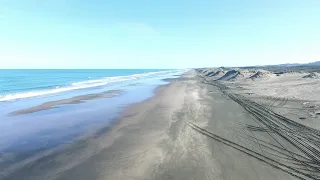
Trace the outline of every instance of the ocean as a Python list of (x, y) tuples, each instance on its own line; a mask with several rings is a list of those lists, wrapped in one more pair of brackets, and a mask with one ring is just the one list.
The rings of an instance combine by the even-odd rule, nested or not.
[(151, 78), (157, 76), (169, 74), (178, 71), (174, 70), (140, 69), (123, 69), (101, 70), (44, 70), (0, 70), (0, 101), (12, 101), (21, 99), (60, 93), (70, 91), (110, 85), (126, 81), (134, 81), (146, 78)]
[[(155, 88), (166, 83), (163, 79), (175, 77), (182, 74), (185, 70), (163, 70), (151, 69), (145, 70), (133, 69), (129, 70), (119, 69), (117, 70), (0, 70), (0, 152), (10, 154), (28, 159), (32, 155), (42, 151), (75, 141), (77, 138), (82, 136), (97, 129), (105, 127), (111, 127), (117, 120), (123, 108), (131, 104), (137, 103), (153, 96)], [(16, 115), (9, 115), (15, 111), (35, 107), (48, 102), (52, 102), (85, 95), (107, 92), (114, 90), (122, 92), (112, 97), (87, 100), (80, 103), (74, 103), (58, 105), (51, 108), (31, 113)], [(2, 161), (0, 155), (0, 168)]]

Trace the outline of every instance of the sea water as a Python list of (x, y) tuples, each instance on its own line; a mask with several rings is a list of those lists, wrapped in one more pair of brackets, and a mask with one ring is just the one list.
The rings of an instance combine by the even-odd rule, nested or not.
[(0, 101), (12, 101), (26, 98), (30, 98), (38, 96), (42, 96), (76, 90), (109, 85), (126, 81), (128, 82), (146, 78), (150, 78), (162, 75), (164, 76), (178, 71), (176, 70), (160, 70), (150, 69), (146, 70), (132, 69), (114, 69), (110, 70), (0, 70)]
[[(16, 155), (23, 154), (27, 157), (32, 153), (55, 147), (66, 143), (68, 144), (84, 134), (94, 128), (106, 127), (112, 125), (123, 108), (129, 104), (136, 103), (151, 97), (155, 88), (165, 83), (162, 79), (174, 77), (183, 73), (186, 70), (159, 70), (151, 69), (149, 70), (0, 70), (0, 151), (4, 154), (11, 153)], [(110, 90), (120, 90), (121, 94), (111, 98), (107, 98), (91, 100), (78, 104), (64, 105), (60, 105), (51, 109), (15, 116), (8, 115), (14, 111), (39, 105), (47, 102), (69, 98), (81, 95), (104, 92)]]

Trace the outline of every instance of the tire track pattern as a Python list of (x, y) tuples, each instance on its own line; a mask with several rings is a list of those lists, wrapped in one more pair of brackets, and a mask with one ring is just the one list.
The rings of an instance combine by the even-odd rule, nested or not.
[(204, 77), (204, 83), (218, 87), (222, 93), (240, 105), (253, 116), (258, 126), (249, 125), (246, 127), (248, 131), (254, 132), (267, 133), (275, 143), (271, 143), (246, 134), (242, 137), (252, 140), (252, 142), (258, 143), (263, 149), (259, 151), (247, 148), (239, 144), (230, 141), (212, 133), (190, 122), (189, 126), (195, 130), (218, 141), (223, 143), (249, 155), (274, 167), (301, 179), (320, 179), (320, 131), (316, 129), (306, 126), (291, 120), (274, 112), (269, 108), (260, 104), (250, 100), (241, 95), (230, 92), (226, 86), (216, 81), (209, 82)]

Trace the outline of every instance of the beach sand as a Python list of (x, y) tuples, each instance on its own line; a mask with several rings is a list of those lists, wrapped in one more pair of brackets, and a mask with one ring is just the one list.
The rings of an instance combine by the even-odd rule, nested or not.
[(73, 97), (71, 98), (54, 101), (46, 102), (42, 104), (32, 107), (18, 110), (10, 113), (9, 115), (14, 116), (19, 115), (28, 114), (32, 113), (46, 110), (54, 108), (61, 105), (72, 104), (76, 104), (81, 103), (85, 101), (104, 98), (109, 98), (113, 97), (117, 95), (122, 91), (118, 90), (109, 90), (111, 91), (107, 91), (100, 93), (90, 94)]
[(289, 119), (260, 104), (255, 104), (255, 100), (238, 94), (236, 85), (219, 83), (203, 76), (199, 73), (191, 71), (176, 79), (168, 79), (170, 83), (157, 89), (154, 97), (140, 103), (132, 105), (125, 109), (122, 115), (112, 127), (104, 128), (72, 144), (48, 152), (23, 162), (13, 164), (0, 175), (0, 179), (13, 180), (21, 179), (28, 180), (80, 180), (97, 179), (101, 180), (114, 179), (121, 180), (162, 179), (188, 179), (247, 180), (268, 179), (272, 180), (307, 179), (314, 179), (319, 176), (318, 151), (316, 140), (320, 134), (318, 130), (311, 127)]

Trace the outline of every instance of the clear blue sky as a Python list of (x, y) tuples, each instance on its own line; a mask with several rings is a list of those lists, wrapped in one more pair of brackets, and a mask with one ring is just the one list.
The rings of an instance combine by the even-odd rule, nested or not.
[(179, 68), (213, 66), (229, 66), (252, 65), (303, 62), (308, 62), (320, 60), (320, 0), (169, 0), (44, 0), (0, 0), (0, 68)]

